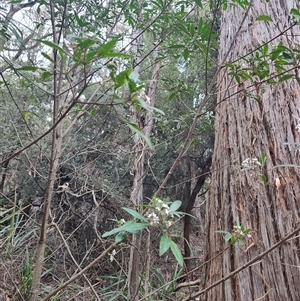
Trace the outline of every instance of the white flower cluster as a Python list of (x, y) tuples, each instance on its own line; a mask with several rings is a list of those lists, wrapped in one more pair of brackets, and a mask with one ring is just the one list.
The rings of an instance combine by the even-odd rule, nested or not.
[(173, 219), (174, 215), (170, 212), (170, 208), (166, 202), (158, 198), (155, 198), (153, 202), (154, 204), (153, 208), (150, 211), (147, 216), (150, 226), (156, 226), (161, 225), (166, 227), (167, 228), (171, 227), (174, 223)]
[(151, 226), (153, 226), (157, 224), (159, 224), (159, 218), (157, 214), (153, 212), (152, 212), (148, 214), (148, 220)]
[(261, 164), (257, 158), (249, 158), (245, 159), (242, 163), (242, 169), (254, 169), (256, 167), (261, 167)]
[(248, 236), (246, 237), (250, 238), (252, 237), (250, 233), (245, 233), (241, 227), (236, 225), (237, 226), (232, 227), (234, 228), (234, 232), (236, 236), (241, 237)]
[(110, 255), (110, 260), (112, 263), (116, 254), (116, 250), (114, 248), (112, 252), (113, 253), (108, 254)]

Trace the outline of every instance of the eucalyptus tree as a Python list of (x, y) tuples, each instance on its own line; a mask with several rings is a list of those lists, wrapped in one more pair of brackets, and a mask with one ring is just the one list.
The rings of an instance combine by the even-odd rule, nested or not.
[(299, 138), (299, 78), (297, 69), (299, 68), (299, 1), (270, 1), (254, 0), (226, 2), (227, 8), (222, 13), (219, 58), (220, 71), (218, 77), (218, 104), (216, 108), (215, 139), (209, 202), (207, 206), (207, 263), (204, 287), (197, 295), (205, 294), (205, 300), (299, 300), (300, 296), (298, 267), (300, 261), (299, 250), (299, 158), (298, 154)]

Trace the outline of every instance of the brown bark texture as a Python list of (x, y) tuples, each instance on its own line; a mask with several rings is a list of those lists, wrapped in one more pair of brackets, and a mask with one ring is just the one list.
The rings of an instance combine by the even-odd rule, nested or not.
[[(298, 122), (293, 116), (300, 117), (300, 86), (294, 79), (272, 85), (247, 81), (238, 85), (228, 73), (228, 69), (223, 68), (218, 78), (218, 105), (216, 110), (215, 133), (215, 144), (212, 167), (212, 177), (209, 201), (207, 205), (207, 236), (206, 259), (208, 260), (219, 254), (207, 264), (204, 287), (207, 287), (269, 248), (294, 229), (299, 221), (300, 207), (300, 163), (298, 146), (300, 139), (300, 133), (295, 129)], [(202, 300), (211, 301), (221, 300), (232, 301), (259, 300), (296, 301), (300, 300), (300, 238), (296, 235), (257, 262), (221, 284), (211, 289)], [(232, 42), (233, 44), (232, 52), (227, 61), (232, 62), (254, 50), (258, 45), (271, 40), (292, 24), (290, 16), (291, 8), (299, 9), (299, 2), (295, 0), (254, 0), (237, 37), (235, 35), (247, 11), (233, 6), (223, 12), (221, 29), (219, 62), (221, 62)], [(251, 238), (246, 238), (246, 244), (241, 246), (237, 243), (231, 244), (224, 241), (224, 236), (216, 231), (223, 230), (233, 233), (236, 221), (252, 229)], [(281, 41), (288, 47), (295, 47), (300, 40), (298, 24), (279, 37), (269, 42), (269, 50)], [(262, 167), (257, 166), (252, 169), (242, 170), (242, 162), (248, 158), (260, 158), (264, 152), (267, 157), (266, 165)], [(259, 15), (269, 15), (274, 22), (255, 21)], [(267, 176), (268, 184), (264, 183), (261, 178), (262, 173)], [(283, 166), (285, 164), (291, 164), (299, 166)], [(260, 102), (253, 99), (259, 98)]]

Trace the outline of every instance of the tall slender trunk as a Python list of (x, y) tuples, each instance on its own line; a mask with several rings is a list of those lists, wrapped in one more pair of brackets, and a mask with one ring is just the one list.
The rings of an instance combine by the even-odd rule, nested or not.
[[(296, 228), (300, 217), (300, 179), (298, 166), (300, 165), (299, 155), (295, 147), (300, 139), (300, 135), (296, 130), (297, 122), (293, 116), (300, 116), (300, 88), (296, 80), (291, 79), (286, 82), (269, 85), (264, 83), (245, 81), (238, 86), (224, 68), (219, 77), (218, 106), (216, 110), (215, 133), (215, 144), (212, 167), (212, 177), (209, 201), (207, 205), (207, 260), (213, 259), (207, 264), (205, 286), (207, 287), (269, 248), (290, 232)], [(205, 300), (210, 301), (220, 300), (233, 301), (255, 300), (300, 301), (300, 276), (299, 272), (300, 260), (300, 237), (293, 237), (257, 262), (226, 281), (208, 291)], [(269, 50), (281, 41), (288, 47), (295, 47), (300, 40), (298, 26), (293, 27), (284, 34), (281, 33), (291, 25), (289, 14), (292, 7), (299, 9), (299, 3), (295, 0), (284, 1), (280, 0), (267, 1), (263, 0), (254, 0), (239, 35), (234, 37), (246, 12), (234, 6), (223, 12), (220, 42), (220, 60), (221, 62), (229, 46), (234, 42), (230, 62), (253, 51), (259, 44), (270, 41)], [(251, 238), (246, 238), (246, 246), (241, 246), (237, 243), (229, 245), (217, 231), (222, 229), (233, 233), (236, 221), (252, 229)], [(246, 171), (241, 169), (242, 162), (248, 158), (261, 158), (264, 153), (267, 158), (266, 165), (261, 168), (258, 164)], [(274, 22), (260, 22), (255, 19), (261, 15), (269, 15)], [(268, 184), (261, 180), (262, 173)], [(282, 164), (294, 164), (283, 168)], [(250, 93), (249, 85), (253, 85)]]
[[(145, 140), (141, 137), (137, 135), (135, 146), (135, 155), (133, 187), (131, 195), (131, 202), (138, 210), (142, 210), (143, 202), (143, 185), (144, 173), (145, 155), (148, 149)], [(128, 300), (134, 301), (138, 300), (139, 282), (140, 260), (140, 255), (139, 257), (141, 243), (139, 235), (133, 235), (132, 240), (132, 245), (130, 255), (128, 277)], [(161, 64), (158, 60), (154, 66), (151, 80), (148, 88), (147, 95), (149, 99), (148, 105), (152, 107), (155, 105), (155, 99), (157, 86)], [(153, 122), (152, 111), (148, 109), (144, 118), (142, 131), (145, 136), (149, 138), (153, 127)], [(154, 60), (158, 55), (159, 49), (156, 49)], [(136, 121), (139, 122), (137, 115), (138, 115), (136, 111), (134, 111), (136, 117)]]
[[(37, 248), (36, 260), (34, 268), (30, 301), (37, 301), (40, 289), (40, 283), (45, 256), (46, 238), (51, 202), (57, 173), (59, 166), (59, 162), (61, 154), (63, 137), (62, 133), (63, 127), (63, 120), (53, 129), (52, 136), (52, 143), (50, 163), (49, 173), (47, 182), (45, 199), (44, 203), (42, 220)], [(58, 63), (59, 61), (57, 49), (53, 49), (53, 58), (54, 64), (53, 68), (54, 72), (53, 79), (53, 124), (55, 124), (58, 120), (61, 108), (61, 100), (58, 96), (60, 92), (61, 87), (63, 62)], [(50, 13), (52, 25), (53, 42), (58, 45), (60, 35), (57, 35), (56, 31), (54, 2), (50, 0)], [(67, 2), (65, 2), (65, 9), (64, 13), (66, 13), (67, 7)]]

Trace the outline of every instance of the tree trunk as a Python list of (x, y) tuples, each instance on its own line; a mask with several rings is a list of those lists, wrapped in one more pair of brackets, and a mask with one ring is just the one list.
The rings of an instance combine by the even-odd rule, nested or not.
[[(134, 166), (134, 172), (133, 187), (130, 198), (132, 203), (138, 211), (142, 211), (144, 194), (143, 193), (144, 168), (145, 160), (145, 154), (147, 151), (148, 147), (145, 140), (140, 136), (136, 136), (134, 148), (136, 155)], [(131, 244), (128, 275), (128, 300), (133, 301), (137, 301), (139, 298), (138, 292), (140, 283), (139, 279), (140, 267), (140, 254), (141, 240), (140, 235), (133, 234)], [(157, 87), (161, 65), (161, 61), (159, 60), (155, 62), (151, 80), (148, 89), (146, 97), (144, 101), (151, 107), (154, 107)], [(149, 138), (153, 127), (153, 115), (151, 109), (147, 110), (144, 117), (145, 119), (142, 126), (138, 117), (138, 113), (135, 108), (133, 108), (132, 115), (132, 121), (139, 123), (142, 131), (145, 137)], [(154, 59), (158, 58), (159, 48), (154, 53)], [(137, 68), (135, 71), (138, 73)]]
[[(283, 164), (291, 164), (300, 165), (299, 155), (295, 147), (300, 138), (300, 134), (296, 130), (297, 121), (293, 116), (300, 117), (300, 88), (295, 79), (272, 85), (264, 83), (246, 81), (237, 85), (225, 68), (219, 75), (218, 85), (219, 89), (215, 126), (215, 144), (212, 168), (212, 179), (208, 206), (206, 259), (211, 260), (206, 267), (205, 288), (224, 277), (276, 243), (295, 228), (299, 220), (300, 204), (300, 176), (297, 167), (282, 167)], [(261, 260), (245, 269), (233, 277), (208, 291), (205, 300), (210, 301), (221, 300), (232, 301), (257, 300), (296, 301), (300, 300), (300, 276), (299, 272), (300, 260), (300, 244), (299, 237), (294, 237), (265, 256)], [(299, 9), (298, 1), (294, 0), (254, 0), (250, 8), (237, 37), (235, 36), (245, 15), (246, 11), (236, 7), (231, 7), (224, 11), (222, 18), (219, 61), (222, 61), (232, 42), (233, 47), (228, 61), (232, 62), (254, 50), (258, 45), (271, 40), (291, 25), (289, 15), (291, 8)], [(246, 246), (241, 246), (237, 243), (230, 245), (217, 230), (224, 230), (233, 233), (236, 221), (252, 229), (251, 238), (246, 238)], [(281, 41), (288, 47), (292, 47), (299, 42), (299, 27), (295, 26), (269, 43), (269, 51)], [(241, 170), (242, 162), (248, 158), (261, 158), (264, 152), (267, 158), (266, 165), (253, 164), (253, 169)], [(274, 22), (255, 21), (259, 15), (269, 15)], [(262, 181), (261, 175), (266, 175), (268, 184)], [(252, 84), (251, 88), (246, 87)]]

